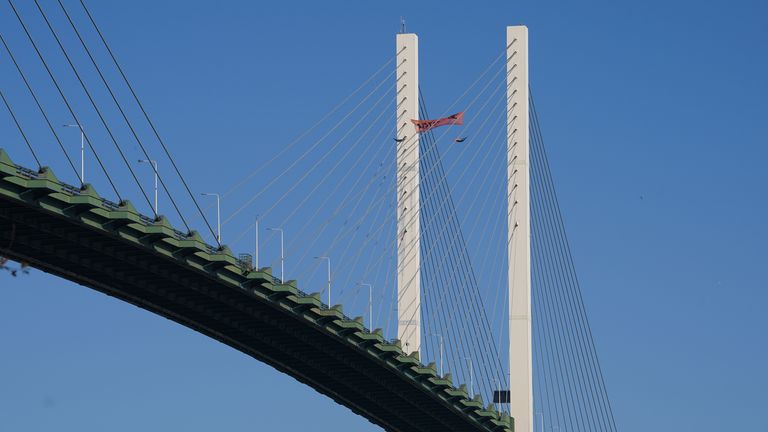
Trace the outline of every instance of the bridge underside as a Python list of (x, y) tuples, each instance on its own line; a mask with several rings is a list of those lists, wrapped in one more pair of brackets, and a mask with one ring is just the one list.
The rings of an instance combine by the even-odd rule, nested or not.
[(147, 222), (128, 204), (117, 206), (102, 199), (92, 190), (79, 191), (56, 180), (50, 171), (41, 174), (17, 167), (0, 151), (0, 194), (0, 254), (130, 303), (196, 330), (274, 367), (390, 431), (512, 431), (511, 420), (482, 407), (482, 402), (467, 400), (466, 393), (401, 351), (398, 345), (384, 341), (379, 332), (370, 332), (358, 321), (347, 319), (339, 310), (326, 308), (317, 297), (303, 294), (294, 285), (275, 281), (268, 272), (248, 271), (239, 266), (228, 250), (214, 252), (195, 235), (182, 237), (164, 222)]

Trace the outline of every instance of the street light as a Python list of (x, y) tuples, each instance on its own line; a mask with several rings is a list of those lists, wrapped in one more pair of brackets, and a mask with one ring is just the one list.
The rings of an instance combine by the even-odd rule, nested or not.
[(221, 246), (221, 234), (220, 211), (220, 195), (217, 193), (201, 193), (202, 196), (212, 196), (216, 198), (217, 206), (217, 241)]
[(443, 336), (440, 334), (432, 333), (431, 336), (435, 336), (439, 338), (439, 351), (440, 371), (440, 377), (444, 376), (443, 371)]
[(154, 211), (156, 216), (160, 215), (159, 214), (158, 205), (158, 176), (157, 161), (149, 159), (141, 159), (137, 161), (140, 163), (148, 163), (152, 166), (154, 173)]
[(469, 365), (470, 379), (470, 390), (471, 398), (475, 397), (474, 396), (473, 379), (473, 367), (472, 358), (470, 357), (464, 357), (465, 360), (468, 360)]
[(65, 127), (74, 127), (79, 129), (80, 130), (81, 138), (81, 171), (80, 176), (81, 184), (84, 184), (84, 133), (82, 127), (78, 124), (66, 124), (62, 126)]
[(369, 289), (369, 300), (368, 304), (369, 308), (369, 328), (372, 333), (373, 331), (373, 325), (372, 304), (372, 286), (371, 284), (363, 283), (358, 283), (358, 285), (363, 286), (367, 286)]
[(275, 231), (280, 233), (281, 255), (280, 254), (281, 272), (281, 282), (284, 282), (284, 232), (282, 228), (266, 228), (270, 231)]
[(255, 222), (255, 267), (258, 272), (259, 269), (259, 218), (257, 215)]
[(328, 306), (331, 307), (331, 268), (330, 257), (324, 256), (316, 256), (315, 259), (325, 259), (327, 262), (327, 279), (328, 299)]

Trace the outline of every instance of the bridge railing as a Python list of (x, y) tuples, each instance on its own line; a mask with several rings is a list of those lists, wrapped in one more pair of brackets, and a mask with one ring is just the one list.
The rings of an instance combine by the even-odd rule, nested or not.
[[(14, 163), (13, 167), (20, 176), (32, 179), (43, 179), (53, 181), (50, 177), (45, 176), (43, 173), (30, 169)], [(56, 179), (55, 183), (60, 186), (62, 190), (74, 196), (80, 196), (84, 195), (83, 190), (79, 187), (66, 183)], [(99, 202), (102, 208), (109, 211), (114, 211), (123, 210), (121, 205), (105, 198), (99, 198)], [(136, 212), (135, 214), (139, 219), (141, 223), (147, 226), (156, 225), (161, 222), (152, 217)], [(233, 256), (239, 265), (243, 272), (258, 271), (238, 257)], [(172, 231), (176, 240), (186, 240), (190, 238), (190, 233), (185, 233), (172, 227)], [(207, 243), (204, 244), (209, 253), (215, 254), (226, 253), (223, 249)], [(273, 284), (281, 285), (286, 283), (274, 275), (268, 275)], [(322, 310), (328, 310), (333, 309), (331, 305), (325, 304), (321, 299), (319, 308)], [(308, 297), (312, 295), (296, 287), (297, 295)], [(364, 332), (373, 333), (374, 329), (370, 329), (363, 324)], [(351, 321), (354, 319), (341, 312), (343, 319)], [(394, 343), (397, 339), (384, 339), (388, 343)]]

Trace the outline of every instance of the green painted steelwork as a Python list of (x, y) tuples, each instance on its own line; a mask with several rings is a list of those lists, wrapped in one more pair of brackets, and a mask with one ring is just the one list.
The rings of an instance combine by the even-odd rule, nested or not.
[(174, 229), (164, 217), (154, 220), (137, 212), (130, 202), (114, 203), (102, 198), (89, 184), (82, 189), (60, 182), (49, 168), (37, 172), (14, 164), (4, 150), (0, 149), (0, 253), (131, 303), (180, 323), (231, 346), (290, 375), (390, 431), (482, 431), (513, 432), (513, 420), (490, 405), (484, 408), (480, 397), (469, 401), (465, 386), (454, 387), (449, 373), (439, 378), (434, 364), (423, 365), (416, 354), (403, 353), (399, 341), (385, 341), (381, 329), (368, 330), (360, 317), (350, 319), (344, 315), (340, 305), (329, 307), (321, 302), (319, 294), (307, 294), (298, 289), (296, 281), (283, 282), (273, 277), (270, 268), (252, 269), (239, 260), (227, 247), (217, 248), (207, 244), (197, 232), (183, 233)]

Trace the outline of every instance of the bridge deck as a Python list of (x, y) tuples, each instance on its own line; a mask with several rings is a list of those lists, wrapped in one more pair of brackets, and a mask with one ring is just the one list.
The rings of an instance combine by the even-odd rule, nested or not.
[(434, 367), (423, 366), (416, 357), (404, 355), (397, 341), (386, 341), (379, 330), (370, 332), (359, 319), (348, 319), (341, 311), (322, 304), (318, 295), (307, 295), (297, 289), (295, 283), (284, 283), (272, 277), (269, 269), (246, 270), (228, 249), (218, 250), (206, 244), (197, 233), (185, 234), (175, 230), (163, 219), (156, 221), (141, 215), (129, 203), (115, 204), (103, 199), (89, 186), (84, 190), (61, 183), (48, 168), (39, 173), (14, 164), (0, 148), (0, 254), (120, 299), (189, 327), (251, 356), (300, 381), (389, 431), (513, 431), (512, 419), (482, 405), (480, 400), (469, 400), (463, 386), (455, 388), (448, 377), (438, 377)]

